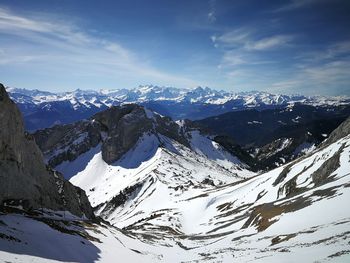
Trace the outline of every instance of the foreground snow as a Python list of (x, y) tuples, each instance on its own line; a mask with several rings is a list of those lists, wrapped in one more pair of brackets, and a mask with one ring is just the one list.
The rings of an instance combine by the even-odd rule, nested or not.
[(213, 235), (197, 236), (178, 236), (166, 237), (154, 235), (150, 236), (133, 234), (129, 232), (123, 232), (111, 226), (102, 223), (98, 224), (82, 221), (44, 220), (16, 214), (0, 215), (0, 259), (4, 262), (112, 262), (119, 258), (126, 262), (271, 262), (346, 262), (350, 260), (349, 245), (350, 214), (348, 209), (334, 209), (343, 205), (346, 206), (350, 197), (349, 188), (343, 188), (337, 197), (326, 199), (311, 205), (290, 215), (284, 214), (279, 217), (279, 221), (264, 231), (256, 233), (254, 228), (243, 229), (220, 236)]

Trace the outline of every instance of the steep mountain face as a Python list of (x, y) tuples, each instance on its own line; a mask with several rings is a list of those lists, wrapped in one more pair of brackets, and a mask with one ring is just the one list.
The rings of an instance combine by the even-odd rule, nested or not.
[[(85, 168), (87, 164), (96, 153), (101, 153), (102, 161), (109, 165), (113, 165), (129, 154), (134, 153), (133, 157), (139, 160), (132, 164), (133, 160), (129, 160), (131, 168), (143, 161), (142, 157), (153, 158), (159, 148), (184, 158), (185, 153), (180, 153), (179, 147), (192, 156), (199, 154), (207, 159), (209, 163), (222, 163), (226, 161), (239, 169), (247, 169), (247, 165), (239, 161), (234, 155), (239, 154), (240, 147), (231, 142), (232, 148), (228, 150), (213, 138), (197, 128), (192, 127), (192, 123), (188, 121), (173, 122), (169, 117), (164, 117), (136, 104), (127, 104), (122, 106), (116, 106), (95, 115), (90, 119), (71, 124), (44, 129), (33, 134), (48, 163), (64, 174), (68, 178)], [(75, 169), (77, 161), (79, 169)], [(193, 162), (199, 162), (196, 158)], [(140, 145), (141, 150), (137, 149)]]
[(260, 110), (272, 108), (282, 108), (295, 103), (301, 103), (307, 105), (327, 105), (331, 106), (340, 105), (349, 105), (350, 99), (346, 97), (314, 97), (278, 95), (262, 92), (231, 93), (223, 91), (218, 91), (207, 88), (199, 87), (195, 89), (180, 89), (167, 87), (147, 86), (141, 86), (137, 88), (129, 89), (89, 91), (76, 90), (72, 92), (54, 93), (32, 90), (8, 88), (11, 97), (16, 103), (22, 111), (25, 121), (26, 129), (32, 131), (48, 127), (57, 124), (65, 124), (70, 123), (90, 117), (96, 113), (104, 110), (111, 106), (119, 105), (127, 103), (135, 103), (146, 107), (165, 116), (168, 116), (174, 119), (188, 119), (195, 120), (209, 117), (232, 111), (237, 111), (254, 108)]
[(3, 85), (0, 83), (0, 124), (1, 128), (0, 133), (0, 205), (3, 206), (9, 205), (14, 206), (19, 206), (26, 210), (32, 209), (45, 208), (55, 210), (65, 210), (69, 211), (73, 214), (80, 216), (84, 215), (89, 218), (93, 217), (92, 210), (84, 191), (65, 180), (61, 174), (53, 170), (45, 165), (42, 154), (35, 142), (33, 136), (25, 133), (21, 114), (14, 102), (10, 100)]
[(263, 110), (264, 111), (251, 110), (236, 112), (232, 112), (217, 116), (201, 120), (195, 122), (195, 124), (201, 125), (218, 134), (230, 136), (240, 145), (251, 153), (260, 169), (270, 169), (295, 159), (300, 156), (313, 150), (319, 144), (350, 115), (350, 106), (326, 107), (327, 106), (317, 107), (297, 104), (283, 109)]

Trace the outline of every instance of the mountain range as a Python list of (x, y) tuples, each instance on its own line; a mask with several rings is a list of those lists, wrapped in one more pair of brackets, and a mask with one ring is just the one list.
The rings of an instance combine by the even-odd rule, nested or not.
[(316, 96), (310, 97), (299, 95), (279, 95), (256, 91), (250, 92), (232, 93), (224, 91), (219, 91), (208, 88), (182, 89), (167, 87), (149, 86), (142, 86), (132, 89), (126, 89), (91, 91), (87, 90), (77, 90), (70, 92), (61, 92), (57, 93), (35, 90), (31, 90), (12, 88), (8, 87), (7, 90), (11, 98), (18, 106), (22, 112), (24, 117), (26, 129), (30, 131), (50, 127), (56, 124), (65, 124), (74, 122), (89, 117), (98, 112), (106, 109), (111, 106), (115, 106), (130, 103), (135, 103), (146, 107), (162, 115), (171, 117), (175, 120), (184, 119), (196, 120), (218, 115), (224, 113), (234, 111), (240, 111), (246, 109), (255, 109), (259, 110), (284, 107), (298, 103), (306, 105), (319, 106), (331, 106), (348, 105), (350, 102), (350, 98), (345, 96), (339, 97), (330, 97)]
[[(16, 175), (18, 183), (7, 189), (6, 196), (11, 196), (11, 201), (0, 195), (0, 259), (10, 262), (114, 262), (118, 258), (130, 262), (321, 262), (335, 261), (342, 262), (349, 260), (350, 214), (347, 206), (350, 195), (350, 121), (346, 99), (305, 101), (254, 105), (253, 109), (229, 112), (202, 120), (177, 120), (146, 107), (140, 103), (121, 103), (98, 111), (62, 125), (49, 125), (30, 134), (24, 131), (22, 118), (17, 107), (8, 97), (3, 87), (0, 96), (0, 123), (10, 129), (2, 129), (0, 136), (1, 141), (0, 172), (2, 182), (10, 182)], [(307, 142), (311, 144), (299, 149), (301, 153), (272, 166), (269, 157), (284, 158), (293, 148)], [(28, 188), (34, 195), (19, 195), (22, 189)], [(14, 100), (21, 110), (26, 118), (21, 102)], [(225, 104), (210, 104), (206, 101), (200, 104), (221, 106)], [(38, 90), (28, 98), (38, 97)], [(62, 190), (61, 185), (65, 185), (71, 190)], [(52, 202), (41, 203), (43, 197)], [(23, 207), (24, 202), (35, 205)]]

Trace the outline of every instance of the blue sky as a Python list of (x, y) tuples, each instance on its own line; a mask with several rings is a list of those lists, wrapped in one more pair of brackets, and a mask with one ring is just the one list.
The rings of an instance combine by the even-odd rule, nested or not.
[(158, 1), (116, 1), (58, 0), (32, 1), (0, 0), (0, 80), (6, 85), (14, 87), (58, 91), (78, 89), (129, 88), (144, 84), (150, 84), (188, 88), (202, 86), (236, 92), (240, 91), (263, 90), (275, 93), (292, 93), (332, 95), (350, 95), (350, 0), (288, 0), (284, 1), (260, 0)]

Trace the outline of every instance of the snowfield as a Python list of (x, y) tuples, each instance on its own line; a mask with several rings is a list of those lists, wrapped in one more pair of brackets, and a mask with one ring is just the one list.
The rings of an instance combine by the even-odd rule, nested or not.
[[(181, 214), (183, 200), (201, 194), (204, 189), (210, 189), (218, 185), (223, 185), (254, 176), (254, 173), (244, 168), (243, 164), (236, 158), (224, 150), (214, 142), (193, 131), (191, 143), (192, 150), (164, 136), (146, 135), (141, 138), (135, 147), (127, 153), (113, 165), (106, 164), (102, 159), (101, 153), (97, 153), (91, 160), (83, 171), (71, 178), (71, 182), (85, 190), (93, 206), (99, 206), (98, 212), (103, 214), (105, 219), (119, 227), (125, 227), (151, 215), (154, 211), (167, 209), (169, 213), (161, 213), (165, 217), (159, 217), (159, 223), (170, 221), (170, 208)], [(140, 185), (132, 198), (122, 207), (118, 207), (111, 212), (103, 211), (109, 201), (124, 189), (136, 185)], [(208, 178), (213, 184), (201, 183)], [(80, 160), (69, 164), (74, 168)], [(185, 211), (191, 211), (185, 207)]]
[(50, 211), (38, 212), (30, 215), (0, 213), (0, 259), (5, 262), (115, 262), (119, 259), (130, 262), (350, 262), (350, 210), (348, 204), (350, 197), (350, 134), (334, 142), (325, 143), (305, 156), (263, 174), (253, 173), (242, 163), (209, 138), (196, 131), (191, 131), (190, 148), (159, 134), (145, 133), (134, 146), (115, 163), (109, 164), (103, 161), (99, 145), (73, 161), (65, 163), (57, 168), (74, 175), (70, 181), (85, 190), (95, 211), (103, 220), (92, 222)]

